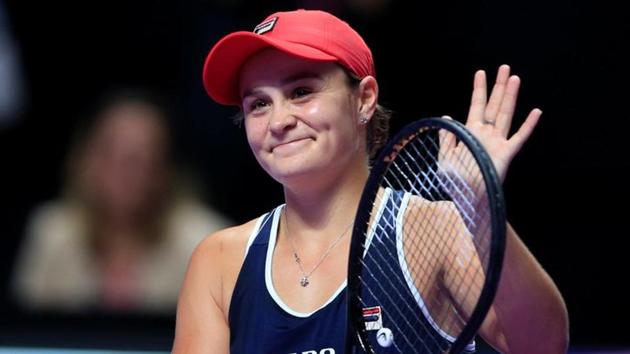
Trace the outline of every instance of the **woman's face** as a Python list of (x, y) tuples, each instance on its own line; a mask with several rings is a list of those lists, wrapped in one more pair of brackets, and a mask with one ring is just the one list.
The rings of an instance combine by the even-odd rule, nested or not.
[(294, 57), (273, 49), (268, 49), (252, 57), (243, 67), (240, 78), (240, 88), (248, 142), (260, 165), (275, 179), (284, 185), (304, 181), (311, 183), (337, 177), (346, 169), (356, 166), (357, 159), (365, 163), (365, 128), (359, 124), (360, 101), (357, 95), (357, 90), (350, 87), (344, 72), (336, 63), (308, 61)]
[(154, 203), (163, 190), (165, 180), (167, 145), (165, 130), (158, 116), (159, 112), (146, 104), (134, 102), (123, 102), (108, 108), (102, 115), (86, 146), (84, 154), (84, 185), (89, 198), (107, 213), (120, 217), (129, 217), (139, 213)]

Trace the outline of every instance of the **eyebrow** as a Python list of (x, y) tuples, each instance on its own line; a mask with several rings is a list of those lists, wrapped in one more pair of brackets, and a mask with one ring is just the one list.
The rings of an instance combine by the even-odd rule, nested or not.
[(322, 79), (323, 77), (322, 75), (314, 72), (308, 71), (302, 71), (289, 76), (281, 80), (281, 85), (285, 85), (292, 82), (305, 79)]
[[(307, 79), (314, 79), (319, 80), (323, 79), (323, 75), (310, 71), (301, 71), (294, 74), (288, 76), (280, 80), (280, 85), (283, 86), (295, 81)], [(248, 89), (240, 96), (243, 98), (250, 96), (254, 94), (259, 91), (256, 87), (252, 89)]]

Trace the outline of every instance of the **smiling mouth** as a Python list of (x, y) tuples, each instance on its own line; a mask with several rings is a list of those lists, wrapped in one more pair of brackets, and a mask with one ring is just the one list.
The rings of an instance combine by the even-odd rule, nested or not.
[(296, 149), (298, 149), (309, 140), (311, 139), (309, 138), (300, 138), (298, 139), (290, 140), (276, 145), (271, 148), (271, 152), (291, 152), (295, 150)]

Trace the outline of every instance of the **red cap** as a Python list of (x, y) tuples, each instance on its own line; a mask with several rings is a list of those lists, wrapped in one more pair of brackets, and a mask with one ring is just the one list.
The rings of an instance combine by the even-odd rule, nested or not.
[(311, 10), (297, 10), (288, 12), (277, 12), (268, 17), (251, 32), (241, 31), (232, 33), (222, 38), (212, 49), (206, 59), (203, 71), (204, 86), (210, 97), (220, 104), (231, 105), (240, 105), (241, 100), (239, 92), (239, 74), (244, 63), (253, 55), (263, 49), (271, 47), (304, 59), (322, 61), (335, 61), (360, 78), (370, 75), (375, 76), (374, 66), (371, 51), (359, 34), (345, 22), (327, 12)]

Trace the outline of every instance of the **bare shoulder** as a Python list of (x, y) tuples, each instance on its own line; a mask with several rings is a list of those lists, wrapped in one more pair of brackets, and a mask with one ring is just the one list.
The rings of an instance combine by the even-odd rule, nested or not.
[(213, 289), (217, 291), (212, 293), (218, 297), (216, 299), (218, 304), (227, 316), (229, 302), (233, 288), (243, 263), (246, 249), (247, 243), (255, 226), (257, 218), (246, 223), (236, 226), (220, 230), (206, 237), (197, 247), (193, 253), (190, 267), (199, 267), (205, 270), (205, 274), (209, 275), (208, 283), (211, 287), (220, 285), (220, 289)]
[(233, 256), (240, 252), (244, 256), (245, 247), (256, 222), (256, 218), (246, 223), (236, 226), (220, 230), (206, 237), (196, 248), (193, 254), (193, 258), (202, 258), (204, 261), (211, 262), (221, 261), (213, 257), (224, 255)]

